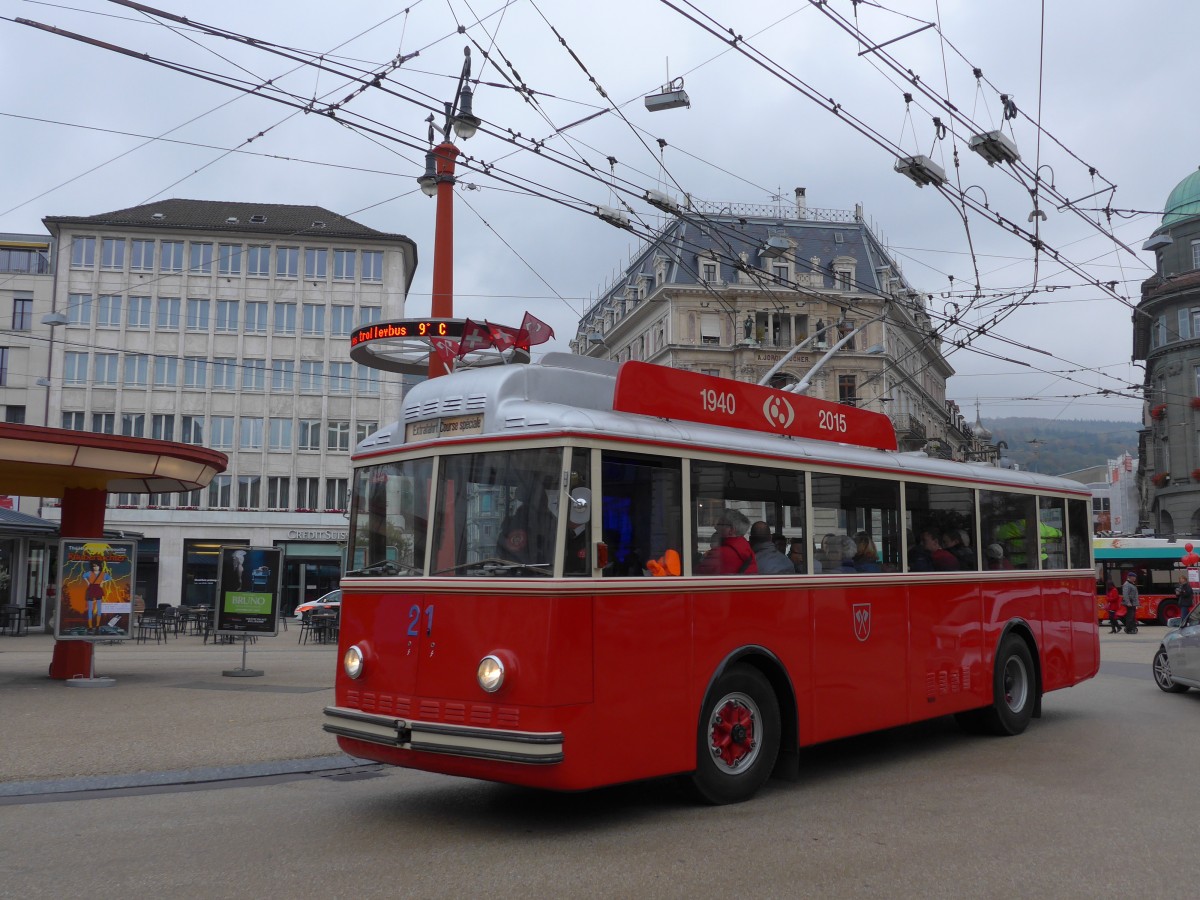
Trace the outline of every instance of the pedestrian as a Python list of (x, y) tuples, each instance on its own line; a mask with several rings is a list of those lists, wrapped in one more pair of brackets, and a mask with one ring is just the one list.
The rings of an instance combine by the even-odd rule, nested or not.
[(1110, 623), (1110, 634), (1121, 632), (1121, 624), (1119, 616), (1119, 612), (1121, 604), (1121, 593), (1116, 584), (1112, 583), (1106, 597), (1106, 604), (1105, 608), (1109, 615)]
[(1126, 634), (1135, 634), (1137, 630), (1137, 613), (1139, 602), (1139, 593), (1136, 583), (1137, 575), (1135, 571), (1128, 571), (1122, 590), (1122, 600), (1126, 608), (1124, 625)]
[(1188, 573), (1185, 571), (1180, 573), (1179, 578), (1179, 583), (1176, 588), (1175, 592), (1180, 608), (1180, 615), (1181, 623), (1186, 622), (1194, 602), (1194, 592), (1189, 582)]

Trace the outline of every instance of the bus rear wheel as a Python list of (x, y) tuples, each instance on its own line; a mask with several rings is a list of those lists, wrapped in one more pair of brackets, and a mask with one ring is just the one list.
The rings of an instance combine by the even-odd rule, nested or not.
[(722, 674), (713, 685), (702, 709), (697, 739), (697, 766), (688, 783), (692, 794), (704, 802), (715, 805), (741, 802), (751, 798), (767, 780), (775, 764), (780, 742), (780, 715), (777, 698), (764, 675), (752, 666), (737, 665)]
[(962, 728), (969, 733), (988, 733), (996, 735), (1016, 735), (1025, 731), (1032, 717), (1035, 704), (1036, 683), (1032, 658), (1027, 644), (1017, 636), (1010, 634), (1003, 639), (996, 657), (994, 672), (993, 705), (987, 708), (960, 713), (955, 717)]
[(1169, 619), (1182, 617), (1182, 609), (1178, 603), (1174, 601), (1164, 601), (1159, 604), (1157, 611), (1157, 621), (1159, 625), (1166, 626)]

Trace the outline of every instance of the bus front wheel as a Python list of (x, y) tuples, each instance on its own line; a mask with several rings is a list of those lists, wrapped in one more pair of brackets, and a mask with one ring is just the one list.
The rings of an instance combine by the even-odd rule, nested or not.
[(999, 735), (1016, 735), (1025, 731), (1032, 717), (1035, 704), (1036, 681), (1032, 658), (1027, 644), (1016, 635), (1010, 634), (1002, 640), (995, 662), (994, 676), (994, 697), (992, 706), (985, 711), (983, 722), (987, 732)]
[(767, 679), (754, 667), (737, 664), (721, 675), (713, 685), (703, 707), (698, 729), (697, 766), (689, 781), (690, 790), (698, 799), (714, 805), (741, 802), (753, 796), (770, 776), (778, 754), (781, 728), (778, 701)]

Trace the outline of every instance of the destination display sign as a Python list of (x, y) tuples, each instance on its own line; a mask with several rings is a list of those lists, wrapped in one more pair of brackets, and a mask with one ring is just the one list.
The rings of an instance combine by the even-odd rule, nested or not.
[(883, 414), (757, 385), (630, 360), (621, 365), (618, 371), (613, 403), (614, 410), (671, 419), (890, 450), (897, 450), (897, 439), (890, 419)]

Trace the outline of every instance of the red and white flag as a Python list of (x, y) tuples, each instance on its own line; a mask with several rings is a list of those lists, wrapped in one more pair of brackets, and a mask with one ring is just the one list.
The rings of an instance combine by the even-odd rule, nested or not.
[(517, 345), (520, 335), (519, 330), (509, 326), (499, 325), (484, 321), (489, 329), (490, 335), (493, 345), (502, 352), (511, 348)]
[(490, 330), (486, 325), (467, 319), (464, 325), (463, 334), (459, 344), (457, 355), (460, 359), (470, 353), (482, 350), (494, 345)]
[(554, 330), (546, 323), (526, 311), (517, 338), (517, 345), (523, 349), (527, 349), (533, 345), (544, 343), (554, 336)]
[(431, 345), (434, 351), (445, 366), (448, 372), (453, 370), (453, 365), (459, 354), (459, 343), (447, 338), (432, 338)]

